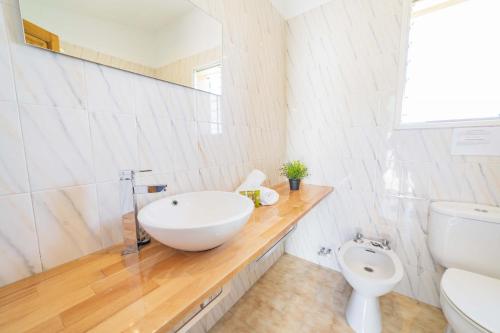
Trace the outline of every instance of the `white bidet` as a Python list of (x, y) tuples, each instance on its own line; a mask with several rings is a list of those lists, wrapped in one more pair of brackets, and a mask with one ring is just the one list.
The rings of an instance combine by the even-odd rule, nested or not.
[(378, 241), (365, 239), (359, 234), (356, 239), (343, 244), (339, 249), (338, 256), (339, 263), (344, 277), (353, 288), (346, 310), (346, 316), (348, 324), (358, 333), (379, 333), (382, 331), (381, 314), (378, 297), (390, 292), (403, 278), (404, 271), (401, 263), (398, 257), (389, 247), (387, 241)]

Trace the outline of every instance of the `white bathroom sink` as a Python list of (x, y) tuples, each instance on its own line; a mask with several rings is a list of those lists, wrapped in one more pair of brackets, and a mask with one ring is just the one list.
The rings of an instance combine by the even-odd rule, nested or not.
[(194, 192), (171, 196), (156, 201), (146, 206), (139, 211), (138, 220), (146, 231), (154, 238), (165, 245), (178, 249), (188, 251), (201, 251), (215, 248), (231, 238), (245, 225), (254, 209), (254, 202), (247, 197), (231, 192), (209, 191)]

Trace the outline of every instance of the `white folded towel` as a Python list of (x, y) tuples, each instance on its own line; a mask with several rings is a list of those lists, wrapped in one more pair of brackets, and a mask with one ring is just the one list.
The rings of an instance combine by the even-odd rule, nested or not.
[(254, 169), (246, 178), (244, 182), (236, 189), (236, 192), (257, 190), (267, 178), (265, 174), (261, 171), (260, 170)]
[(262, 205), (272, 205), (279, 201), (279, 195), (275, 190), (265, 187), (261, 186), (260, 188), (259, 186), (260, 194), (260, 201)]
[(267, 177), (262, 171), (255, 169), (247, 176), (245, 180), (236, 190), (236, 192), (245, 191), (251, 191), (260, 190), (260, 203), (263, 205), (272, 205), (276, 203), (279, 199), (279, 194), (274, 190), (260, 185), (265, 181)]

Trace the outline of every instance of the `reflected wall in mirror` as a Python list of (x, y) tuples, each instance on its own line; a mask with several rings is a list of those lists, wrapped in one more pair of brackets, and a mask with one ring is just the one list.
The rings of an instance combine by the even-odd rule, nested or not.
[(220, 95), (221, 91), (222, 47), (222, 24), (187, 0), (20, 0), (20, 5), (26, 43), (41, 48), (174, 83)]

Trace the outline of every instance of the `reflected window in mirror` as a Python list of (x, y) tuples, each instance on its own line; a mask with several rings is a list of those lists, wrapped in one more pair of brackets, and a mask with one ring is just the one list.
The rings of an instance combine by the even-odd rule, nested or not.
[(498, 42), (500, 1), (496, 0), (408, 0), (402, 38), (402, 51), (398, 103), (399, 112), (396, 126), (401, 128), (424, 127), (450, 127), (500, 124), (500, 46)]
[(219, 64), (213, 64), (208, 66), (204, 66), (197, 68), (193, 71), (194, 80), (194, 84), (195, 88), (200, 90), (207, 91), (220, 95), (221, 94), (222, 78), (222, 66)]
[(215, 135), (222, 134), (222, 117), (220, 103), (220, 99), (219, 95), (221, 94), (222, 80), (222, 66), (218, 63), (217, 63), (197, 68), (193, 71), (193, 80), (195, 88), (204, 91), (209, 91), (213, 94), (207, 94), (206, 98), (208, 103), (209, 110), (210, 134)]

